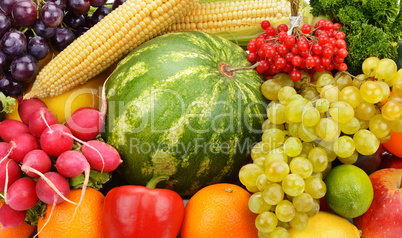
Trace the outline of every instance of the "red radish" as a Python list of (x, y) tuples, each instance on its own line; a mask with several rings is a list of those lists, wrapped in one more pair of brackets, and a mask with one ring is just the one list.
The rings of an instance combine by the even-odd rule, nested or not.
[(32, 113), (31, 117), (29, 121), (29, 129), (31, 133), (35, 136), (39, 138), (43, 131), (50, 125), (56, 124), (59, 122), (58, 121), (55, 115), (47, 108), (39, 108), (39, 109)]
[[(42, 150), (33, 150), (28, 153), (24, 158), (22, 162), (23, 165), (25, 165), (24, 168), (28, 167), (31, 168), (35, 169), (42, 173), (45, 173), (50, 171), (52, 164), (52, 163), (48, 155)], [(28, 176), (33, 177), (39, 177), (39, 175), (30, 171), (27, 168), (26, 171), (23, 170)]]
[(101, 141), (93, 140), (89, 141), (81, 147), (81, 151), (88, 161), (91, 167), (96, 170), (104, 172), (110, 172), (115, 170), (122, 162), (121, 158), (118, 152), (115, 148), (108, 144)]
[[(13, 160), (8, 158), (0, 162), (0, 192), (1, 192), (5, 191), (5, 188), (8, 187), (18, 179), (21, 177), (21, 170), (17, 163)], [(7, 185), (7, 186), (4, 185), (8, 184)]]
[(77, 151), (66, 151), (59, 156), (56, 161), (56, 168), (59, 173), (65, 177), (70, 178), (76, 177), (84, 172), (84, 182), (82, 188), (82, 192), (80, 200), (78, 203), (75, 211), (77, 210), (83, 200), (88, 183), (90, 174), (90, 166), (87, 160), (83, 154)]
[(19, 163), (23, 161), (23, 159), (27, 153), (33, 150), (38, 149), (40, 148), (40, 144), (37, 138), (33, 136), (34, 135), (28, 133), (24, 133), (12, 139), (9, 143), (9, 149), (10, 153), (9, 157)]
[(56, 204), (63, 202), (63, 200), (71, 203), (76, 204), (75, 202), (71, 201), (66, 198), (70, 191), (69, 183), (68, 183), (67, 179), (56, 172), (48, 172), (42, 175), (38, 180), (36, 184), (36, 193), (39, 199), (45, 203), (49, 205)]
[(99, 111), (91, 108), (86, 109), (78, 110), (74, 112), (67, 122), (66, 125), (72, 132), (73, 135), (78, 138), (85, 141), (91, 140), (96, 138), (96, 137), (100, 132), (103, 128), (104, 124), (104, 116), (101, 116)]
[(21, 100), (19, 101), (18, 110), (19, 115), (22, 121), (26, 124), (28, 124), (32, 114), (34, 112), (40, 108), (47, 108), (47, 106), (44, 102), (39, 99), (37, 99), (31, 98), (33, 99)]
[(24, 222), (26, 216), (26, 212), (24, 211), (17, 211), (13, 209), (8, 205), (4, 203), (0, 209), (0, 223), (2, 227), (2, 231), (8, 228), (16, 227), (20, 225)]
[(7, 196), (5, 198), (5, 202), (13, 209), (18, 211), (22, 211), (27, 210), (35, 206), (38, 200), (35, 188), (36, 182), (32, 179), (28, 177), (24, 177), (19, 179), (12, 183), (8, 190)]
[(0, 123), (0, 136), (5, 142), (9, 142), (10, 141), (17, 136), (22, 134), (25, 133), (29, 133), (29, 129), (27, 125), (20, 121), (15, 120), (11, 119), (7, 119), (1, 122)]
[(7, 142), (0, 142), (0, 160), (5, 157), (8, 153), (8, 150), (9, 146)]
[(50, 156), (58, 157), (60, 154), (64, 152), (72, 149), (74, 141), (72, 137), (71, 132), (67, 127), (61, 124), (52, 124), (48, 128), (44, 130), (40, 137), (40, 143), (42, 150)]

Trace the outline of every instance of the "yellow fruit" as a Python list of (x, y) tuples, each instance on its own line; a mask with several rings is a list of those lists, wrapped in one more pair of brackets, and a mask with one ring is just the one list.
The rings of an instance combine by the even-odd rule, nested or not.
[(11, 119), (21, 121), (20, 117), (19, 116), (17, 108), (18, 108), (18, 100), (15, 100), (16, 104), (14, 105), (11, 113), (9, 113), (5, 114), (5, 119)]
[(309, 217), (308, 222), (308, 226), (304, 229), (300, 231), (294, 228), (290, 228), (288, 231), (291, 238), (336, 238), (359, 238), (360, 234), (359, 230), (351, 223), (346, 219), (337, 215), (328, 212), (320, 211), (316, 215)]

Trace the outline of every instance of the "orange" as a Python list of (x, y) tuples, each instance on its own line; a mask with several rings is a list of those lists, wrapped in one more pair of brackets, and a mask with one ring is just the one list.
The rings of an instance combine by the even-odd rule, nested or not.
[[(8, 228), (4, 230), (2, 230), (2, 226), (0, 224), (0, 237), (3, 238), (28, 238), (32, 234), (35, 229), (35, 226), (31, 226), (24, 222), (22, 224), (16, 227), (10, 228)], [(0, 202), (0, 207), (5, 203), (1, 202)]]
[[(77, 238), (81, 237), (90, 238), (103, 238), (103, 220), (102, 222), (103, 211), (104, 195), (100, 192), (92, 188), (88, 188), (85, 193), (84, 199), (80, 205), (73, 219), (73, 217), (76, 207), (76, 205), (64, 201), (56, 206), (53, 213), (49, 219), (49, 215), (51, 211), (52, 205), (48, 206), (45, 214), (44, 219), (39, 218), (38, 225), (38, 231), (42, 230), (39, 234), (39, 238)], [(71, 190), (67, 198), (75, 202), (79, 201), (82, 189), (77, 189), (75, 190)], [(47, 220), (49, 221), (44, 227), (44, 225)]]
[(258, 232), (255, 226), (255, 221), (257, 214), (252, 213), (248, 207), (248, 202), (251, 195), (244, 189), (234, 184), (220, 183), (205, 187), (192, 196), (186, 206), (183, 223), (181, 229), (181, 238), (207, 238), (211, 237), (228, 238), (238, 237), (245, 238), (258, 238)]

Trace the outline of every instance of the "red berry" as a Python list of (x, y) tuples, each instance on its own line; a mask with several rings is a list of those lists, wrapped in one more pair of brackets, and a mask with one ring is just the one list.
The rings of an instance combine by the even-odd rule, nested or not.
[(305, 61), (307, 67), (314, 67), (315, 63), (315, 60), (313, 56), (308, 56)]
[(275, 66), (279, 68), (280, 69), (284, 68), (286, 65), (286, 60), (282, 57), (278, 57), (275, 61)]
[(324, 49), (322, 54), (323, 54), (324, 57), (331, 57), (334, 53), (333, 49), (328, 47)]
[(267, 30), (265, 30), (267, 35), (270, 36), (275, 36), (276, 32), (275, 28), (271, 26), (270, 26), (265, 29)]
[(320, 55), (322, 52), (323, 51), (323, 47), (317, 43), (313, 44), (312, 48), (312, 52), (317, 55)]
[(294, 55), (298, 55), (299, 54), (299, 50), (297, 49), (297, 45), (293, 45), (295, 46), (291, 47), (291, 51)]
[(292, 62), (292, 60), (294, 56), (294, 54), (290, 52), (288, 52), (285, 54), (285, 58), (287, 62)]
[(261, 48), (264, 43), (264, 39), (263, 38), (259, 38), (258, 40), (257, 38), (256, 44), (257, 48)]
[(273, 63), (270, 67), (270, 69), (274, 75), (275, 74), (281, 72), (281, 69), (279, 68), (274, 64)]
[(305, 34), (309, 34), (311, 31), (311, 26), (308, 24), (303, 24), (301, 28), (301, 31)]
[(337, 56), (333, 58), (333, 59), (336, 64), (340, 64), (344, 62), (344, 58)]
[(249, 42), (247, 46), (248, 51), (251, 53), (255, 53), (257, 51), (257, 47), (256, 43), (252, 42)]
[(326, 21), (324, 25), (324, 29), (328, 31), (332, 29), (333, 29), (333, 23), (330, 21)]
[(341, 63), (340, 65), (339, 63), (338, 70), (341, 71), (346, 71), (348, 67), (347, 67), (346, 63)]
[(331, 58), (329, 57), (322, 57), (321, 60), (321, 65), (326, 66), (328, 66), (331, 62)]
[(328, 44), (329, 43), (333, 45), (337, 44), (336, 43), (336, 39), (332, 37), (331, 36), (328, 40)]
[(308, 49), (308, 43), (306, 42), (299, 42), (295, 45), (297, 45), (297, 49), (301, 52), (302, 51), (304, 51)]
[(296, 55), (296, 56), (293, 57), (291, 62), (293, 62), (291, 63), (295, 66), (300, 66), (302, 62), (302, 58), (301, 57)]
[(342, 48), (338, 50), (337, 55), (342, 58), (344, 58), (348, 55), (348, 51), (346, 49)]
[(298, 70), (293, 70), (290, 74), (290, 78), (294, 81), (298, 81), (301, 79), (301, 75), (302, 76), (300, 71)]
[(260, 48), (257, 53), (259, 58), (261, 59), (265, 59), (266, 56), (264, 50), (261, 48)]
[(262, 74), (266, 71), (268, 70), (269, 66), (268, 62), (264, 60), (259, 61), (260, 63), (261, 64), (257, 66), (256, 69), (258, 73)]
[(279, 32), (278, 37), (278, 38), (280, 42), (284, 42), (288, 35), (287, 36), (287, 32)]
[(318, 43), (321, 45), (325, 45), (327, 42), (328, 44), (329, 38), (327, 35), (321, 34), (318, 36)]
[(295, 43), (295, 37), (292, 35), (288, 35), (286, 38), (284, 43), (285, 43), (287, 47), (292, 47)]
[(269, 46), (265, 48), (265, 56), (268, 58), (272, 58), (276, 55), (276, 51), (274, 47), (270, 46)]
[(287, 49), (286, 45), (282, 44), (278, 46), (276, 50), (277, 50), (278, 54), (283, 55), (285, 55), (287, 53)]
[(321, 65), (317, 65), (319, 66), (315, 66), (314, 69), (315, 71), (319, 72), (323, 72), (325, 70), (325, 66)]
[(337, 41), (336, 39), (335, 45), (336, 47), (341, 48), (346, 48), (346, 42), (344, 40), (340, 39), (338, 39)]
[(285, 24), (281, 24), (277, 27), (279, 33), (280, 32), (287, 32), (288, 30), (288, 26)]
[(342, 27), (342, 25), (338, 23), (334, 23), (333, 25), (333, 29), (337, 31), (338, 30)]
[(249, 53), (248, 56), (247, 55), (249, 61), (252, 62), (256, 62), (257, 58), (257, 54), (255, 53)]
[(264, 31), (265, 30), (270, 26), (270, 22), (267, 20), (265, 20), (261, 22), (261, 27)]
[(313, 66), (317, 66), (316, 67), (320, 65), (321, 65), (321, 59), (317, 56), (313, 56), (313, 57), (315, 61), (315, 65)]
[(325, 69), (328, 71), (332, 71), (335, 67), (335, 65), (331, 62), (328, 66), (327, 65)]
[(338, 39), (342, 39), (342, 41), (345, 37), (345, 33), (341, 32), (337, 32), (335, 35), (335, 38)]
[(301, 51), (299, 54), (301, 57), (306, 58), (310, 55), (310, 52), (307, 50), (303, 50), (305, 51)]

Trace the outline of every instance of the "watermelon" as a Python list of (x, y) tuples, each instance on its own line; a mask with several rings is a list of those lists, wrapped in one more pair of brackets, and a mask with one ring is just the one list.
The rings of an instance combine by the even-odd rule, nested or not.
[(158, 183), (158, 187), (171, 189), (184, 196), (193, 194), (204, 186), (219, 182), (236, 181), (240, 167), (249, 161), (249, 154), (251, 146), (261, 139), (261, 126), (266, 114), (266, 103), (259, 89), (264, 79), (253, 69), (228, 72), (227, 67), (250, 66), (246, 53), (241, 47), (225, 39), (205, 33), (189, 31), (166, 34), (148, 41), (137, 48), (121, 61), (109, 78), (106, 88), (108, 110), (104, 135), (105, 141), (116, 148), (122, 156), (123, 162), (119, 169), (120, 174), (129, 184), (144, 185), (156, 175), (169, 175), (169, 180)]

